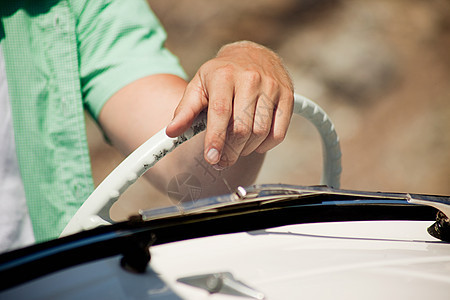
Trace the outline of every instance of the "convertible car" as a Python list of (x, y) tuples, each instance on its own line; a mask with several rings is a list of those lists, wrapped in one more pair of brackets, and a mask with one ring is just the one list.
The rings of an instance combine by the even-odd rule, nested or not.
[(167, 153), (205, 128), (205, 119), (202, 115), (188, 132), (179, 138), (169, 139), (162, 131), (134, 152), (106, 178), (86, 201), (65, 229), (61, 238), (10, 252), (0, 255), (0, 299), (359, 299), (450, 299), (450, 196), (353, 191), (339, 189), (340, 165), (339, 141), (331, 122), (323, 110), (310, 100), (296, 95), (295, 112), (313, 122), (322, 136), (324, 155), (324, 168), (322, 183), (316, 186), (302, 186), (273, 184), (238, 187), (233, 193), (187, 202), (182, 202), (175, 206), (142, 211), (125, 222), (113, 223), (109, 217), (109, 208), (132, 183)]

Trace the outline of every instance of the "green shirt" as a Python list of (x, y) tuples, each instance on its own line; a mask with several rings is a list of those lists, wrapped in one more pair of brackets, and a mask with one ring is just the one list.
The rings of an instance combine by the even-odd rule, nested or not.
[(0, 42), (4, 51), (8, 85), (10, 95), (18, 159), (36, 239), (42, 241), (57, 237), (73, 215), (92, 191), (93, 185), (83, 112), (85, 107), (96, 118), (104, 104), (116, 91), (135, 80), (155, 73), (168, 73), (186, 77), (177, 60), (163, 45), (166, 37), (165, 32), (144, 0), (78, 0), (6, 1), (0, 0)]

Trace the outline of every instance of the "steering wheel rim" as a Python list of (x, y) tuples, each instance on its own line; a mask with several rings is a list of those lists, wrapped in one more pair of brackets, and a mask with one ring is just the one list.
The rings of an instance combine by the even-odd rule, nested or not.
[[(113, 222), (108, 213), (111, 207), (125, 191), (129, 187), (141, 176), (167, 154), (186, 141), (206, 129), (206, 113), (201, 113), (186, 132), (175, 138), (168, 137), (165, 132), (166, 127), (153, 136), (122, 161), (104, 180), (93, 192), (78, 210), (62, 232), (61, 237), (81, 231), (94, 228), (100, 225), (109, 225)], [(305, 118), (315, 126), (321, 136), (323, 152), (323, 171), (320, 183), (338, 189), (340, 185), (341, 163), (341, 153), (339, 139), (332, 122), (324, 110), (312, 100), (294, 93), (294, 113)]]

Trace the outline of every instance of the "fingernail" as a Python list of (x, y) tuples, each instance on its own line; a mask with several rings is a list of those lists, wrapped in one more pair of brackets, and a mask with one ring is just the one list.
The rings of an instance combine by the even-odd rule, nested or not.
[(218, 163), (219, 159), (220, 159), (219, 155), (219, 151), (217, 149), (213, 148), (212, 148), (207, 152), (206, 159), (207, 159), (209, 163), (214, 164)]
[(172, 126), (174, 124), (174, 120), (173, 118), (167, 126), (168, 127)]

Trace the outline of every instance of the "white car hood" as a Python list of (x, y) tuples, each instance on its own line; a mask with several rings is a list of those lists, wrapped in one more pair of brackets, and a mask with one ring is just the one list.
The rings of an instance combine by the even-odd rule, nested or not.
[(369, 221), (365, 222), (343, 222), (304, 224), (279, 227), (263, 230), (198, 238), (150, 247), (152, 258), (147, 272), (143, 274), (133, 274), (120, 267), (120, 255), (86, 263), (43, 276), (0, 293), (0, 299), (168, 299), (172, 300), (187, 299), (199, 300), (204, 299), (251, 299), (207, 291), (178, 281), (182, 278), (214, 273), (230, 272), (234, 278), (269, 299), (450, 299), (450, 245), (428, 235), (426, 228), (433, 222), (415, 221)]
[(396, 222), (370, 222), (348, 222), (293, 225), (252, 232), (222, 235), (184, 241), (157, 246), (151, 249), (152, 257), (151, 267), (180, 295), (189, 299), (229, 299), (229, 296), (208, 293), (207, 291), (178, 282), (179, 278), (204, 274), (222, 272), (231, 272), (234, 278), (263, 293), (267, 299), (440, 299), (450, 299), (450, 246), (428, 235), (426, 229), (432, 222), (394, 221)]

